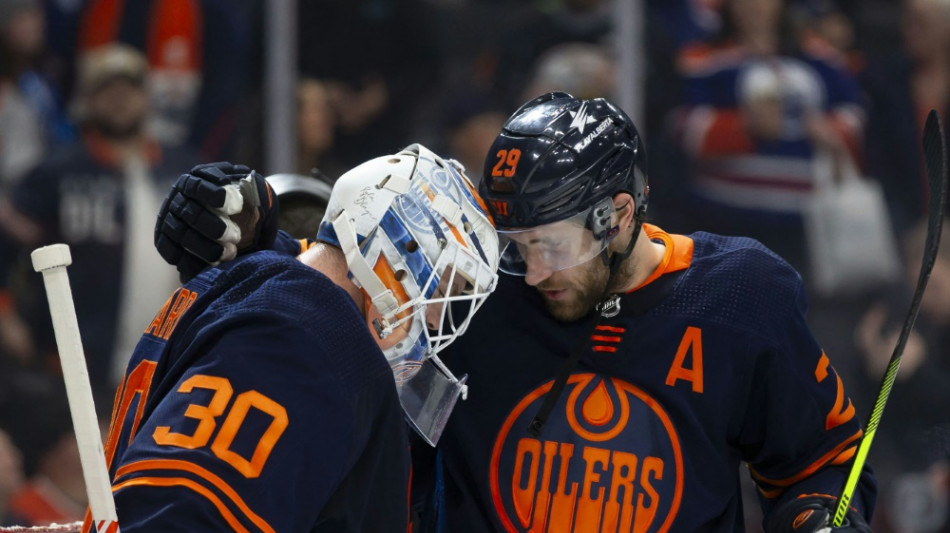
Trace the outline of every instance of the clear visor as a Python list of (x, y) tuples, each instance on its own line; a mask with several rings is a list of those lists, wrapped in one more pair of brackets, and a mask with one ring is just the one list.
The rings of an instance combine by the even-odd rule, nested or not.
[(601, 206), (592, 228), (587, 224), (591, 218), (589, 209), (564, 220), (532, 228), (509, 230), (498, 230), (499, 244), (501, 250), (499, 269), (508, 274), (522, 276), (527, 274), (529, 262), (533, 269), (555, 272), (573, 267), (593, 259), (607, 247), (611, 233), (605, 229), (613, 212), (612, 204), (608, 207)]

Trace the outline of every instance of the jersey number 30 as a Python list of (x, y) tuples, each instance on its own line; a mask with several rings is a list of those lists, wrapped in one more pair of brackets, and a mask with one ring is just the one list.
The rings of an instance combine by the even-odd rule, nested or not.
[[(190, 377), (179, 386), (177, 393), (190, 394), (197, 388), (214, 392), (206, 405), (190, 403), (182, 415), (198, 422), (192, 434), (174, 433), (169, 426), (157, 426), (152, 436), (156, 444), (192, 449), (204, 448), (209, 442), (212, 453), (248, 478), (255, 478), (259, 476), (271, 452), (288, 425), (289, 421), (286, 410), (282, 405), (254, 390), (245, 391), (237, 395), (231, 403), (234, 392), (229, 380), (222, 377), (198, 374)], [(112, 427), (106, 449), (107, 459), (111, 466), (116, 444), (132, 402), (137, 396), (139, 405), (132, 421), (130, 440), (135, 436), (156, 364), (147, 360), (141, 362), (119, 387), (120, 393), (118, 408), (113, 416)], [(232, 450), (232, 444), (252, 407), (271, 417), (271, 422), (259, 439), (249, 459)], [(218, 418), (224, 416), (213, 442), (211, 438), (218, 426)]]

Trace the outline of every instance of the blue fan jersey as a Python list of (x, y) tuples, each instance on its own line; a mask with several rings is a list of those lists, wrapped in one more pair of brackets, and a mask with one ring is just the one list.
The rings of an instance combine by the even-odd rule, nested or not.
[[(500, 285), (444, 359), (455, 374), (469, 374), (470, 397), (457, 405), (439, 445), (443, 462), (444, 496), (440, 520), (444, 531), (577, 532), (743, 532), (739, 465), (746, 463), (767, 511), (780, 501), (802, 494), (839, 494), (862, 431), (841, 381), (805, 323), (805, 293), (798, 273), (756, 241), (698, 233), (691, 236), (669, 235), (647, 224), (644, 231), (667, 247), (663, 262), (643, 286), (621, 296), (619, 315), (599, 319), (593, 333), (585, 319), (572, 324), (555, 321), (545, 310), (540, 295), (521, 278), (503, 276)], [(526, 431), (570, 352), (582, 342), (589, 343), (538, 438)], [(876, 491), (872, 475), (866, 474), (852, 503), (860, 509), (871, 509)]]
[(206, 271), (174, 293), (144, 332), (117, 393), (106, 451), (121, 529), (124, 533), (183, 531), (313, 532), (324, 531), (406, 531), (408, 519), (409, 450), (406, 430), (391, 371), (352, 299), (329, 279), (291, 257), (273, 252), (258, 252)]

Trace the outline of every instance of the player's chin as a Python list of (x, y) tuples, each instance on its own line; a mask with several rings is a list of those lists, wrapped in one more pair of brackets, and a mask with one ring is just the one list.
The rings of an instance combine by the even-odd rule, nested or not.
[(545, 304), (550, 314), (557, 320), (565, 322), (569, 322), (577, 320), (586, 315), (590, 308), (582, 303), (576, 295), (572, 295), (555, 299), (549, 298), (542, 293)]

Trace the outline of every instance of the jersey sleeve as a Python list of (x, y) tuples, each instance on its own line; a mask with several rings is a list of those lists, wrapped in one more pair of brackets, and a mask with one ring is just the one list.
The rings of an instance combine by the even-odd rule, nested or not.
[[(795, 304), (786, 322), (777, 326), (774, 338), (750, 341), (762, 345), (752, 348), (757, 355), (748, 378), (748, 392), (737, 444), (749, 466), (751, 475), (764, 499), (766, 513), (780, 502), (805, 494), (822, 494), (837, 498), (843, 488), (855, 453), (863, 433), (856, 410), (830, 360), (813, 337), (805, 321), (805, 299), (803, 287), (798, 283), (795, 292)], [(874, 480), (868, 469), (851, 504), (869, 515), (873, 507), (876, 489)]]
[(295, 256), (306, 250), (313, 244), (309, 239), (296, 239), (288, 233), (283, 230), (278, 230), (277, 236), (272, 247), (273, 250)]
[(359, 353), (368, 346), (353, 341), (348, 353), (327, 353), (333, 345), (289, 321), (260, 319), (232, 328), (208, 345), (189, 347), (202, 352), (173, 383), (151, 383), (156, 388), (145, 408), (147, 414), (114, 472), (113, 489), (123, 532), (194, 531), (310, 531), (320, 519), (354, 523), (359, 531), (367, 521), (406, 519), (408, 468), (399, 458), (406, 438), (391, 375), (386, 382), (371, 374), (362, 383), (352, 384), (328, 358), (379, 357), (377, 353)]

